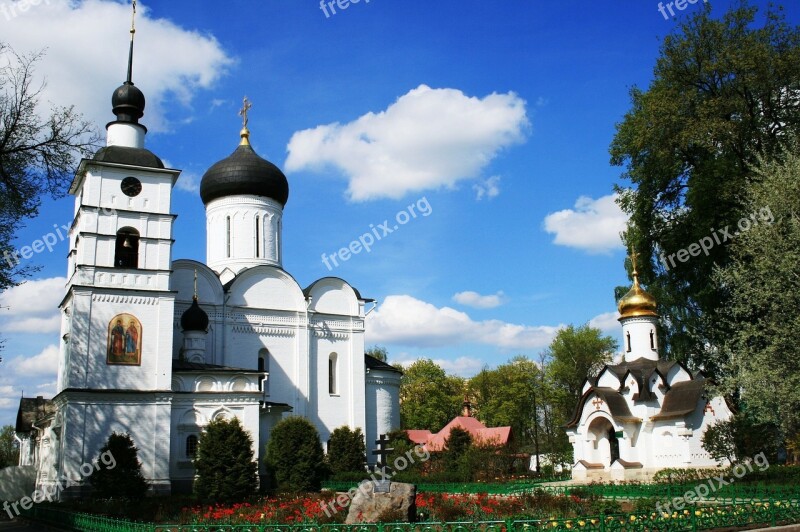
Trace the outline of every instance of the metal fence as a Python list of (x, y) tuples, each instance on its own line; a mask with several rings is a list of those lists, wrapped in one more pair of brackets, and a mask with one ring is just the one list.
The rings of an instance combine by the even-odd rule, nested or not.
[(681, 511), (585, 516), (571, 518), (465, 522), (366, 524), (353, 525), (333, 524), (318, 525), (313, 523), (292, 525), (268, 524), (264, 525), (214, 524), (173, 525), (167, 524), (137, 523), (37, 506), (26, 512), (25, 517), (62, 528), (80, 532), (301, 532), (532, 532), (536, 530), (565, 531), (585, 530), (590, 531), (656, 531), (673, 532), (707, 530), (732, 527), (744, 527), (756, 525), (775, 526), (788, 523), (800, 522), (800, 503), (796, 500), (788, 501), (771, 500), (732, 504), (708, 505), (691, 505)]

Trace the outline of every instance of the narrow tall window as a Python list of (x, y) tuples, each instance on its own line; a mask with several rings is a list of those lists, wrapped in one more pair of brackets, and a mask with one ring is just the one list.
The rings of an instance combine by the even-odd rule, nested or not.
[(627, 346), (627, 352), (631, 352), (632, 350), (631, 343), (631, 339), (630, 332), (627, 332), (626, 334)]
[(337, 358), (338, 358), (336, 353), (331, 353), (328, 366), (329, 372), (329, 393), (333, 395), (337, 394), (338, 385), (337, 380)]
[(231, 257), (231, 219), (229, 215), (226, 219), (226, 257), (229, 258)]
[(127, 268), (129, 269), (138, 268), (139, 232), (132, 228), (123, 228), (118, 231), (116, 237), (114, 267), (119, 268)]
[(655, 350), (654, 332), (652, 329), (650, 332), (650, 339), (651, 349), (654, 350)]
[(186, 450), (185, 448), (187, 458), (193, 459), (196, 457), (198, 445), (198, 439), (196, 435), (189, 435), (186, 440)]
[(269, 360), (270, 354), (268, 349), (260, 349), (258, 357), (258, 371), (264, 373), (268, 375), (259, 377), (260, 381), (260, 390), (266, 394), (270, 393), (269, 392), (268, 385), (269, 380), (268, 376), (269, 372), (269, 366), (270, 362)]
[(255, 240), (256, 258), (260, 258), (261, 254), (260, 230), (260, 217), (256, 215), (255, 222)]

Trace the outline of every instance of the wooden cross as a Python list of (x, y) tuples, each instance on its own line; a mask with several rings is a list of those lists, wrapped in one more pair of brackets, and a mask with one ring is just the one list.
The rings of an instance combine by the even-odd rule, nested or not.
[(388, 445), (390, 441), (385, 434), (381, 434), (379, 439), (375, 441), (377, 448), (371, 453), (378, 456), (378, 468), (384, 472), (384, 479), (386, 476), (386, 471), (388, 468), (387, 459), (389, 454), (394, 451), (394, 448), (389, 448)]
[(603, 404), (603, 400), (602, 400), (599, 398), (595, 398), (592, 402), (592, 403), (596, 408), (596, 410), (599, 410)]
[(247, 128), (248, 122), (248, 115), (247, 117), (248, 112), (252, 107), (251, 103), (246, 96), (243, 99), (243, 105), (242, 109), (238, 113), (243, 119), (243, 128)]

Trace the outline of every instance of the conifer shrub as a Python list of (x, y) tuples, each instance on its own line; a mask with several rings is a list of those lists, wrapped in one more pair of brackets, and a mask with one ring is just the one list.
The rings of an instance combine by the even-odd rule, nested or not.
[(346, 473), (360, 473), (363, 475), (365, 471), (366, 451), (364, 436), (360, 428), (354, 430), (347, 426), (343, 426), (334, 430), (331, 434), (328, 444), (327, 463), (331, 472), (334, 476)]
[(138, 500), (144, 498), (149, 486), (142, 473), (142, 465), (138, 458), (138, 450), (129, 434), (113, 432), (109, 437), (106, 443), (100, 450), (95, 469), (88, 479), (89, 483), (93, 487), (95, 498), (120, 498)]
[(195, 461), (196, 477), (194, 488), (195, 494), (202, 500), (220, 502), (238, 502), (252, 497), (257, 487), (257, 464), (254, 459), (252, 438), (236, 417), (230, 420), (220, 419), (210, 422), (199, 439)]
[(319, 491), (323, 480), (328, 477), (328, 469), (325, 463), (323, 450), (317, 430), (308, 420), (300, 417), (289, 417), (280, 421), (273, 429), (266, 449), (265, 464), (267, 469), (269, 486), (271, 491), (295, 493), (314, 491)]

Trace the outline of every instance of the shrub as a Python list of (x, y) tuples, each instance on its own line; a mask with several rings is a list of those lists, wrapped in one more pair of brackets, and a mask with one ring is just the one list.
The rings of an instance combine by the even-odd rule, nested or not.
[(195, 494), (202, 500), (227, 501), (238, 501), (251, 497), (257, 486), (256, 474), (257, 466), (253, 454), (253, 440), (237, 419), (236, 417), (229, 421), (223, 419), (211, 421), (199, 439), (195, 463), (197, 476), (194, 487)]
[(363, 477), (365, 471), (366, 451), (364, 436), (360, 428), (353, 430), (347, 426), (343, 426), (336, 429), (332, 432), (328, 444), (327, 462), (332, 474), (337, 474), (351, 472), (361, 472)]
[(324, 462), (324, 454), (317, 429), (307, 420), (300, 417), (291, 417), (281, 420), (273, 429), (266, 450), (265, 462), (269, 476), (270, 487), (285, 492), (291, 492), (320, 491), (321, 483), (326, 477), (328, 472)]
[(96, 469), (90, 476), (88, 480), (98, 498), (113, 498), (142, 499), (145, 495), (149, 486), (142, 473), (142, 465), (138, 458), (138, 451), (130, 435), (113, 432), (109, 437), (106, 444), (100, 449)]

